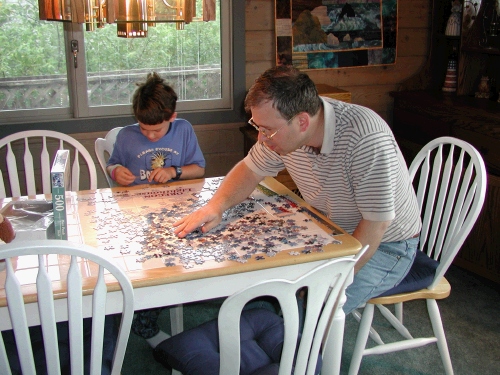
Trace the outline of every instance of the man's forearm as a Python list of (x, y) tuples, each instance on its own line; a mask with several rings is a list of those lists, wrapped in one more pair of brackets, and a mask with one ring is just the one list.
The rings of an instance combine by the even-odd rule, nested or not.
[(355, 266), (355, 273), (365, 264), (369, 261), (378, 248), (385, 233), (391, 221), (370, 221), (362, 219), (354, 231), (353, 236), (363, 245), (361, 246), (369, 245), (369, 247), (365, 254), (361, 257)]

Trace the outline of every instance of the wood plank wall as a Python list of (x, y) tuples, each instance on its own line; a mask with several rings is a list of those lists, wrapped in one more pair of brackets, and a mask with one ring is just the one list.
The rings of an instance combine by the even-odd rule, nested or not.
[[(399, 84), (419, 71), (426, 61), (429, 48), (430, 15), (431, 7), (430, 0), (398, 0), (398, 25), (397, 58), (394, 65), (337, 69), (313, 70), (307, 72), (315, 83), (322, 83), (347, 90), (352, 93), (352, 102), (358, 104), (366, 106), (374, 110), (390, 124), (392, 123), (392, 109), (393, 101), (388, 92), (398, 90)], [(246, 84), (247, 90), (262, 71), (275, 65), (274, 1), (275, 0), (246, 0)]]

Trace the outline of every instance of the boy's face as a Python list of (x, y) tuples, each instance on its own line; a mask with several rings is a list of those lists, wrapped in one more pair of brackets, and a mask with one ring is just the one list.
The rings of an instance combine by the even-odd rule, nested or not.
[(176, 116), (175, 112), (174, 114), (170, 119), (159, 124), (153, 125), (149, 125), (139, 122), (139, 126), (142, 134), (151, 142), (156, 142), (164, 136), (168, 132), (171, 122), (175, 120)]

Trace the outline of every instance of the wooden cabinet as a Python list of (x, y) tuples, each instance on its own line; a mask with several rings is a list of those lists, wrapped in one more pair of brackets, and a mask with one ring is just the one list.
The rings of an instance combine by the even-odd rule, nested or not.
[[(491, 99), (498, 100), (498, 83), (500, 83), (500, 13), (500, 4), (495, 0), (473, 0), (465, 2), (466, 6), (471, 6), (468, 4), (478, 4), (478, 10), (477, 15), (472, 24), (465, 21), (463, 22), (460, 43), (460, 56), (458, 68), (458, 95), (470, 95), (474, 96), (477, 91), (481, 77), (488, 77), (491, 88)], [(467, 12), (466, 7), (463, 11)]]
[[(441, 91), (444, 83), (450, 57), (455, 54), (457, 58), (457, 86), (456, 95), (474, 96), (482, 76), (488, 77), (491, 88), (491, 100), (497, 100), (500, 86), (500, 16), (493, 13), (497, 0), (470, 0), (462, 1), (464, 15), (461, 26), (461, 32), (459, 36), (446, 36), (446, 27), (451, 11), (451, 0), (432, 0), (432, 11), (429, 56), (423, 68), (414, 76), (402, 83), (401, 90), (420, 90)], [(497, 21), (492, 21), (496, 16)]]
[(454, 261), (455, 264), (496, 282), (500, 282), (500, 120), (500, 104), (492, 101), (464, 96), (450, 96), (439, 92), (419, 91), (393, 92), (394, 102), (393, 131), (408, 164), (412, 161), (414, 157), (424, 144), (433, 139), (442, 136), (453, 136), (464, 140), (470, 143), (479, 150), (485, 161), (488, 175), (487, 197), (480, 216), (468, 238)]
[[(453, 37), (445, 35), (446, 26), (451, 10), (451, 2), (447, 0), (433, 0), (432, 11), (431, 43), (428, 59), (422, 70), (401, 85), (401, 90), (392, 94), (394, 99), (393, 122), (393, 131), (407, 162), (410, 163), (423, 145), (435, 138), (442, 136), (452, 136), (465, 140), (477, 148), (485, 160), (488, 176), (487, 197), (480, 216), (468, 238), (454, 261), (455, 264), (496, 282), (500, 283), (500, 209), (500, 104), (497, 100), (500, 86), (500, 40), (497, 35), (500, 31), (499, 27), (492, 22), (496, 0), (475, 0), (462, 2), (467, 7), (476, 5), (477, 12), (465, 7), (464, 12), (478, 13), (472, 23), (463, 17), (461, 35)], [(458, 56), (457, 79), (457, 91), (452, 93), (442, 91), (449, 57), (454, 50)], [(482, 76), (488, 76), (492, 87), (490, 98), (477, 98), (475, 94)]]

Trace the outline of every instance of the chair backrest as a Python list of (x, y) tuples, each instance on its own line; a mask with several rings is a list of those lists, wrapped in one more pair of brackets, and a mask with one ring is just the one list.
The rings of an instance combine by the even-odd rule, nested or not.
[[(10, 184), (10, 197), (19, 197), (23, 195), (51, 194), (50, 171), (57, 149), (68, 149), (72, 152), (70, 158), (71, 166), (71, 191), (80, 190), (80, 155), (83, 156), (89, 176), (89, 185), (86, 189), (97, 189), (97, 175), (95, 165), (90, 154), (82, 144), (72, 137), (66, 134), (54, 131), (44, 130), (32, 130), (15, 133), (0, 139), (0, 149), (5, 148), (7, 173)], [(24, 180), (19, 177), (17, 159), (21, 160), (21, 152), (24, 169)], [(5, 198), (7, 194), (3, 177), (0, 181), (0, 198)], [(51, 148), (50, 139), (58, 140), (58, 144)], [(41, 174), (38, 179), (35, 178), (35, 170)], [(21, 143), (25, 143), (23, 152)], [(19, 157), (16, 157), (15, 153), (19, 153)], [(25, 188), (21, 188), (24, 184)]]
[[(59, 347), (56, 323), (56, 312), (61, 316), (61, 311), (56, 311), (53, 289), (53, 285), (67, 285), (67, 318), (69, 333), (69, 357), (72, 374), (83, 373), (84, 361), (83, 311), (84, 309), (82, 295), (84, 288), (87, 295), (89, 285), (82, 286), (82, 270), (93, 268), (96, 272), (92, 295), (92, 315), (90, 369), (90, 374), (101, 374), (106, 301), (108, 296), (104, 274), (109, 272), (118, 282), (122, 297), (122, 315), (114, 353), (111, 374), (119, 375), (128, 340), (133, 315), (134, 303), (133, 289), (130, 281), (123, 270), (117, 266), (115, 262), (105, 254), (89, 246), (76, 244), (63, 240), (39, 240), (37, 241), (22, 241), (1, 246), (0, 259), (5, 259), (5, 290), (9, 314), (2, 314), (2, 319), (10, 319), (14, 334), (22, 373), (35, 375), (35, 366), (22, 290), (20, 282), (23, 272), (16, 272), (15, 265), (21, 261), (15, 257), (24, 256), (35, 256), (26, 258), (34, 262), (38, 261), (36, 272), (36, 289), (39, 320), (43, 337), (48, 374), (60, 374), (59, 363)], [(67, 276), (64, 280), (61, 271), (61, 282), (51, 279), (51, 254), (57, 254), (59, 260), (68, 255)], [(0, 334), (0, 374), (11, 374), (3, 339)], [(113, 303), (118, 303), (115, 297)], [(28, 316), (32, 321), (34, 316)]]
[[(326, 347), (333, 317), (339, 313), (343, 314), (342, 307), (343, 303), (339, 303), (345, 289), (352, 280), (352, 270), (357, 260), (366, 251), (367, 245), (359, 252), (355, 258), (342, 258), (329, 261), (319, 266), (294, 281), (282, 279), (269, 280), (258, 283), (232, 295), (224, 302), (220, 309), (218, 318), (220, 353), (220, 374), (238, 374), (240, 369), (240, 316), (243, 308), (248, 301), (261, 296), (270, 296), (276, 298), (280, 305), (283, 314), (284, 324), (284, 341), (279, 370), (280, 375), (292, 373), (292, 367), (296, 368), (294, 374), (314, 374), (321, 349)], [(296, 293), (307, 287), (306, 315), (302, 333), (299, 341), (299, 312), (297, 306)]]
[(417, 200), (421, 211), (422, 227), (420, 238), (420, 249), (430, 257), (440, 262), (433, 282), (428, 288), (433, 289), (442, 278), (467, 237), (479, 215), (485, 199), (487, 180), (487, 175), (483, 159), (477, 150), (467, 142), (451, 137), (442, 137), (429, 142), (415, 157), (409, 168), (410, 177), (416, 187)]
[(108, 183), (110, 188), (118, 185), (111, 179), (106, 170), (107, 161), (112, 153), (118, 132), (123, 128), (121, 127), (117, 127), (112, 129), (106, 134), (105, 138), (97, 138), (95, 142), (95, 152), (98, 160)]

